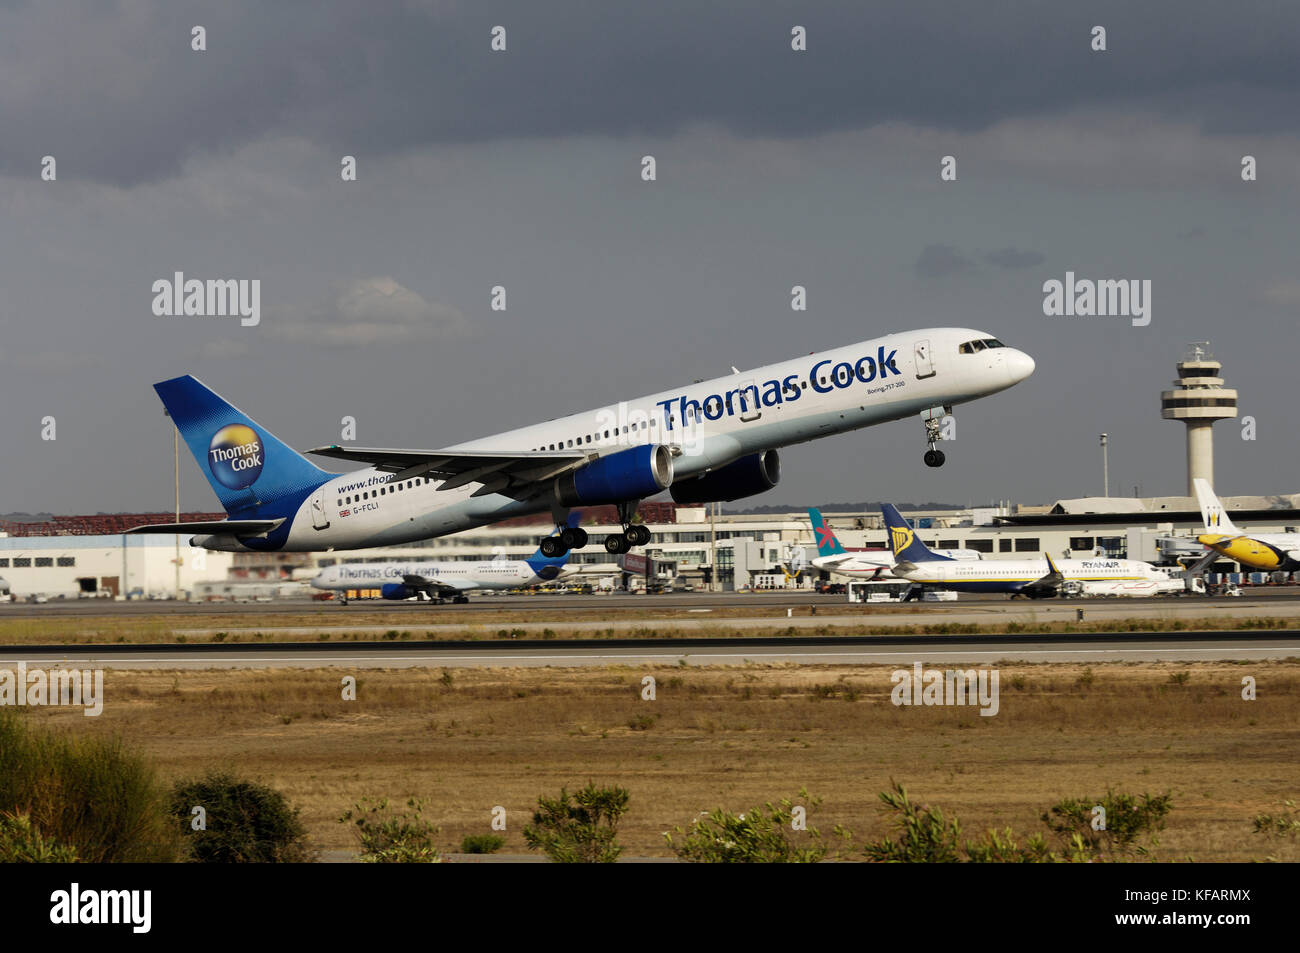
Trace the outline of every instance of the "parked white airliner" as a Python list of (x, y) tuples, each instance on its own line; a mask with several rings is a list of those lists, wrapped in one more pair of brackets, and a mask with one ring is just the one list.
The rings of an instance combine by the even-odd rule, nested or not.
[[(979, 330), (938, 328), (896, 334), (642, 397), (438, 450), (321, 447), (309, 452), (369, 466), (346, 474), (325, 473), (193, 377), (176, 378), (153, 385), (230, 517), (223, 521), (137, 526), (132, 532), (195, 534), (191, 544), (214, 550), (324, 551), (385, 546), (444, 535), (520, 515), (549, 511), (560, 528), (570, 507), (615, 503), (624, 531), (605, 538), (606, 551), (616, 554), (650, 541), (648, 529), (631, 521), (638, 502), (667, 489), (679, 504), (734, 500), (771, 489), (780, 477), (778, 448), (918, 414), (925, 425), (928, 466), (941, 466), (940, 421), (954, 406), (1000, 392), (1027, 378), (1035, 370), (1032, 358)], [(587, 543), (583, 529), (565, 527), (559, 536), (542, 542), (549, 558)]]
[(1184, 591), (1186, 587), (1181, 575), (1173, 576), (1145, 562), (1137, 560), (1103, 558), (1054, 560), (1046, 553), (1042, 559), (997, 559), (962, 561), (940, 556), (916, 538), (916, 532), (891, 504), (883, 504), (882, 513), (890, 534), (891, 549), (897, 561), (893, 575), (930, 587), (961, 592), (1002, 592), (1034, 598), (1046, 598), (1058, 595), (1067, 583), (1075, 583), (1081, 595), (1145, 596)]
[[(476, 561), (414, 561), (338, 564), (323, 568), (309, 583), (315, 588), (340, 592), (340, 604), (347, 604), (346, 593), (351, 590), (378, 589), (382, 598), (393, 600), (421, 599), (440, 604), (449, 598), (456, 604), (468, 603), (467, 592), (527, 588), (552, 582), (564, 575), (569, 553), (550, 559), (539, 550), (527, 559), (498, 558)], [(566, 522), (567, 528), (579, 525), (579, 512), (573, 511)]]

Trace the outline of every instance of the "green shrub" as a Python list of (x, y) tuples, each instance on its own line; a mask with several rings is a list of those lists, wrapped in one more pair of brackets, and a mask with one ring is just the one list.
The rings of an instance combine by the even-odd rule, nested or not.
[(0, 814), (0, 863), (68, 863), (76, 861), (76, 850), (68, 845), (62, 845), (43, 836), (33, 824), (29, 815), (6, 812)]
[(124, 745), (120, 738), (38, 729), (16, 712), (0, 709), (0, 811), (26, 814), (40, 838), (73, 850), (82, 862), (171, 862), (179, 857), (180, 845), (167, 812), (167, 790), (158, 780), (151, 765)]
[[(767, 803), (761, 808), (753, 808), (742, 814), (735, 814), (719, 808), (693, 821), (689, 833), (675, 827), (674, 833), (680, 838), (675, 841), (672, 833), (665, 834), (668, 845), (681, 860), (692, 862), (751, 863), (816, 863), (826, 858), (831, 848), (817, 829), (794, 830), (796, 806), (791, 799), (783, 799), (777, 804)], [(797, 795), (806, 802), (806, 811), (821, 805), (821, 799), (809, 796), (802, 788)], [(849, 833), (836, 826), (835, 834), (846, 839)]]
[(959, 862), (962, 858), (960, 852), (960, 822), (955, 818), (950, 820), (944, 816), (941, 809), (912, 804), (905, 788), (901, 783), (893, 783), (891, 791), (882, 792), (878, 795), (883, 805), (883, 811), (896, 813), (895, 820), (899, 828), (899, 840), (888, 837), (864, 845), (863, 850), (868, 859), (876, 862), (937, 863)]
[(1285, 812), (1276, 815), (1262, 813), (1255, 816), (1253, 827), (1255, 832), (1271, 837), (1300, 837), (1300, 815), (1297, 811), (1296, 801), (1289, 799), (1284, 802)]
[(1077, 833), (1066, 837), (1062, 853), (1054, 852), (1043, 834), (1034, 834), (1021, 842), (1011, 829), (985, 831), (977, 840), (962, 842), (960, 821), (956, 818), (946, 818), (940, 809), (912, 803), (902, 784), (894, 783), (891, 791), (879, 794), (885, 811), (894, 813), (900, 830), (897, 842), (888, 837), (864, 846), (864, 852), (871, 861), (938, 863), (966, 862), (977, 863), (1031, 863), (1084, 862), (1094, 859), (1094, 849)]
[[(1069, 846), (1082, 845), (1087, 851), (1109, 855), (1146, 854), (1149, 846), (1158, 846), (1158, 832), (1164, 828), (1165, 818), (1173, 807), (1170, 793), (1153, 796), (1145, 794), (1138, 796), (1109, 790), (1104, 797), (1068, 799), (1059, 802), (1042, 815), (1042, 820)], [(1099, 805), (1105, 810), (1105, 830), (1093, 830), (1094, 807)], [(1148, 844), (1139, 843), (1141, 839), (1148, 839)]]
[(461, 842), (461, 852), (465, 854), (491, 854), (501, 849), (506, 841), (505, 837), (497, 834), (482, 834), (478, 835), (466, 835)]
[[(201, 863), (253, 863), (304, 862), (315, 858), (306, 843), (306, 833), (297, 809), (292, 808), (282, 794), (271, 787), (221, 772), (213, 772), (200, 779), (178, 782), (173, 789), (170, 812), (180, 828), (189, 860)], [(195, 831), (193, 809), (197, 805), (205, 810), (205, 829)]]
[(375, 801), (363, 799), (340, 817), (340, 823), (353, 823), (361, 844), (362, 862), (373, 863), (436, 863), (442, 861), (432, 838), (440, 831), (422, 817), (423, 804), (419, 799), (410, 798), (406, 803), (411, 813), (390, 811), (388, 799)]
[(544, 851), (552, 861), (567, 863), (613, 863), (623, 850), (616, 842), (617, 823), (627, 810), (630, 794), (626, 789), (618, 787), (602, 788), (590, 783), (572, 795), (563, 787), (558, 798), (540, 796), (532, 823), (524, 829), (524, 840), (530, 848)]

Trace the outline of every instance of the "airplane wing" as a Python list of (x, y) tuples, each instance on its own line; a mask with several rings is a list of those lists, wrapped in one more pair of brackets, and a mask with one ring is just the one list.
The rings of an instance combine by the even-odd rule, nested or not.
[(232, 535), (245, 537), (266, 535), (284, 522), (284, 518), (262, 520), (231, 520), (170, 523), (142, 525), (125, 530), (129, 534), (163, 534), (180, 535), (189, 534)]
[(403, 583), (408, 589), (425, 591), (432, 595), (458, 595), (462, 590), (437, 580), (414, 574), (403, 575)]
[(1045, 575), (1021, 587), (1020, 593), (1038, 593), (1053, 592), (1060, 588), (1064, 581), (1063, 575), (1056, 566), (1049, 554), (1045, 554), (1049, 570)]
[(435, 451), (412, 449), (348, 448), (333, 445), (309, 450), (312, 454), (368, 464), (393, 475), (391, 483), (431, 474), (445, 481), (438, 490), (450, 490), (475, 482), (484, 484), (472, 495), (477, 496), (500, 493), (522, 499), (535, 495), (538, 483), (549, 480), (596, 458), (597, 454), (578, 451), (503, 452), (499, 451)]

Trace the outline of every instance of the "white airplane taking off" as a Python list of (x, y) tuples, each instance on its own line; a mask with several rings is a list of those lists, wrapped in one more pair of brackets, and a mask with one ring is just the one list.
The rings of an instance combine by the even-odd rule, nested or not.
[(1293, 572), (1300, 570), (1300, 534), (1290, 533), (1245, 534), (1234, 525), (1207, 481), (1198, 478), (1193, 481), (1203, 520), (1205, 532), (1197, 537), (1198, 541), (1210, 548), (1211, 552), (1190, 571), (1197, 572), (1222, 555), (1254, 570)]
[(961, 592), (1003, 592), (1035, 598), (1054, 597), (1068, 583), (1075, 583), (1082, 595), (1142, 596), (1186, 590), (1182, 575), (1174, 577), (1140, 560), (1102, 558), (1054, 560), (1045, 553), (1043, 559), (1025, 559), (960, 561), (937, 555), (916, 538), (915, 532), (893, 505), (884, 504), (881, 509), (889, 531), (892, 551), (898, 561), (893, 570), (895, 575), (926, 586)]
[[(323, 568), (310, 582), (314, 588), (341, 592), (340, 604), (347, 604), (346, 593), (350, 590), (379, 588), (382, 598), (393, 600), (417, 598), (441, 605), (448, 597), (456, 604), (468, 603), (467, 592), (473, 590), (500, 590), (531, 587), (554, 581), (564, 575), (569, 553), (549, 559), (539, 550), (527, 559), (497, 559), (470, 562), (463, 561), (358, 563), (345, 563)], [(576, 511), (568, 516), (566, 527), (576, 527), (580, 518)]]
[(1034, 372), (1034, 360), (979, 330), (942, 328), (900, 333), (634, 399), (438, 450), (321, 447), (309, 452), (369, 466), (346, 474), (324, 472), (190, 375), (153, 385), (228, 514), (228, 520), (139, 526), (129, 532), (192, 534), (191, 545), (222, 551), (311, 551), (371, 548), (441, 536), (517, 516), (550, 511), (561, 533), (542, 542), (542, 552), (551, 559), (588, 542), (582, 528), (563, 526), (570, 507), (616, 504), (623, 531), (604, 538), (606, 551), (615, 555), (649, 542), (649, 530), (631, 520), (640, 501), (667, 489), (678, 503), (729, 501), (764, 492), (777, 484), (781, 472), (777, 448), (919, 414), (926, 429), (926, 465), (941, 466), (940, 421), (953, 407), (1008, 389)]
[[(825, 522), (819, 509), (814, 507), (808, 510), (819, 555), (811, 561), (815, 568), (854, 579), (879, 580), (898, 578), (892, 571), (896, 561), (889, 550), (845, 550), (837, 538), (832, 528)], [(978, 551), (966, 549), (939, 549), (932, 551), (946, 558), (957, 560), (977, 560), (982, 557)]]

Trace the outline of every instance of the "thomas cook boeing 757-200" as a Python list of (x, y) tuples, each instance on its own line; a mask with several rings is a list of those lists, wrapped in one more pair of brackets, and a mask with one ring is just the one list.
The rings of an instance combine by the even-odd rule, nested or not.
[(938, 328), (896, 334), (645, 396), (441, 449), (372, 449), (326, 446), (308, 452), (367, 466), (344, 474), (323, 471), (192, 376), (157, 383), (154, 387), (229, 516), (226, 520), (141, 526), (130, 532), (194, 534), (191, 545), (226, 551), (317, 551), (376, 547), (441, 536), (516, 516), (550, 511), (560, 533), (541, 542), (548, 559), (588, 544), (584, 529), (564, 525), (570, 507), (614, 504), (624, 531), (605, 537), (605, 550), (616, 555), (649, 541), (648, 529), (631, 521), (640, 500), (667, 490), (678, 503), (732, 501), (775, 487), (780, 477), (779, 448), (919, 414), (925, 427), (927, 466), (942, 466), (941, 421), (955, 406), (1000, 392), (1026, 379), (1035, 370), (1032, 357), (979, 330)]

